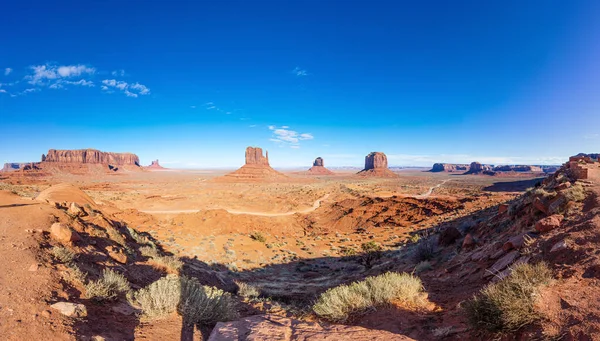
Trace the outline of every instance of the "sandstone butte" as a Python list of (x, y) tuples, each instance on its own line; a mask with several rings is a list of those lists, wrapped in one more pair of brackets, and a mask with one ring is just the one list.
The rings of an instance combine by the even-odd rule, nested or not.
[(431, 172), (468, 172), (468, 174), (477, 174), (482, 173), (492, 175), (492, 172), (501, 172), (506, 173), (510, 172), (515, 173), (554, 173), (559, 168), (556, 166), (546, 166), (524, 165), (498, 165), (500, 166), (483, 165), (478, 162), (474, 162), (469, 165), (465, 164), (435, 163), (430, 171)]
[(308, 170), (308, 174), (313, 175), (333, 175), (334, 173), (328, 169), (324, 167), (324, 162), (323, 158), (319, 157), (317, 157), (313, 163), (313, 166)]
[(50, 149), (46, 155), (42, 155), (42, 162), (72, 163), (87, 164), (120, 165), (118, 166), (130, 165), (139, 166), (139, 160), (138, 156), (132, 153), (122, 153), (104, 152), (93, 149), (71, 150), (58, 150)]
[(358, 175), (365, 176), (388, 177), (398, 177), (398, 175), (390, 170), (389, 171), (387, 157), (383, 152), (372, 152), (365, 157), (365, 165), (364, 169), (357, 173)]
[(159, 159), (152, 161), (150, 165), (145, 167), (147, 169), (166, 169), (159, 164)]
[(264, 157), (262, 148), (256, 147), (247, 147), (245, 154), (245, 163), (241, 168), (222, 177), (214, 179), (217, 181), (268, 181), (288, 178), (287, 176), (271, 168), (269, 164), (268, 151)]

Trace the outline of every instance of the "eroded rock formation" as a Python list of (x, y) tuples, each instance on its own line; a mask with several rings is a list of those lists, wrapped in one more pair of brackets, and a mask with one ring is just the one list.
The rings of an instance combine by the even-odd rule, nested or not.
[(266, 158), (263, 154), (262, 148), (256, 147), (248, 147), (246, 148), (245, 159), (245, 164), (248, 165), (260, 165), (269, 166), (268, 154), (268, 150), (266, 153)]
[(104, 152), (93, 149), (71, 150), (58, 150), (50, 149), (46, 155), (42, 155), (42, 162), (72, 163), (87, 164), (119, 165), (117, 166), (130, 165), (139, 166), (139, 159), (137, 155), (130, 153), (122, 153)]
[(159, 160), (158, 159), (153, 161), (152, 160), (151, 165), (150, 165), (144, 168), (153, 169), (164, 169), (164, 167), (163, 167), (159, 164)]
[(5, 163), (3, 168), (0, 171), (5, 172), (9, 172), (18, 170), (22, 169), (26, 166), (30, 164), (28, 163)]
[(463, 172), (468, 170), (469, 166), (469, 165), (465, 164), (461, 164), (439, 163), (435, 163), (430, 171), (433, 172)]
[(217, 181), (247, 181), (254, 182), (278, 180), (287, 178), (287, 176), (271, 168), (269, 164), (268, 151), (264, 157), (263, 152), (261, 148), (257, 147), (247, 147), (245, 154), (245, 164), (237, 170), (222, 177), (214, 179)]
[(319, 157), (317, 157), (313, 163), (313, 166), (307, 172), (311, 175), (330, 175), (334, 174), (333, 172), (328, 169), (324, 167), (324, 162), (323, 158)]
[(478, 162), (472, 162), (469, 167), (469, 170), (464, 174), (482, 174), (493, 175), (493, 167), (489, 165), (485, 165)]
[(364, 176), (394, 177), (398, 177), (398, 175), (390, 170), (389, 171), (387, 157), (383, 152), (372, 152), (365, 157), (365, 168), (357, 174)]

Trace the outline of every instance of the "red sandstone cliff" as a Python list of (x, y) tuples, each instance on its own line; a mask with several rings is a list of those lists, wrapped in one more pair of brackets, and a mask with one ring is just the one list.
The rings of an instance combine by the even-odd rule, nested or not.
[(120, 166), (129, 165), (139, 166), (139, 159), (137, 155), (130, 153), (120, 153), (104, 152), (93, 149), (71, 150), (58, 150), (50, 149), (47, 155), (42, 155), (42, 161), (45, 162), (68, 163), (91, 164), (116, 165)]

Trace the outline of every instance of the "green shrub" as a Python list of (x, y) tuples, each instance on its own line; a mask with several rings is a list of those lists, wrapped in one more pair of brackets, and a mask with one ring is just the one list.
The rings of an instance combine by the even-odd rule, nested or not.
[(361, 256), (361, 263), (367, 268), (371, 268), (374, 262), (382, 257), (382, 249), (381, 245), (373, 241), (368, 241), (370, 242), (363, 243), (361, 246), (362, 251)]
[(69, 263), (73, 261), (76, 258), (77, 254), (69, 249), (61, 246), (54, 246), (52, 249), (52, 254), (56, 260), (60, 261), (62, 263)]
[(567, 189), (563, 192), (565, 197), (568, 201), (579, 202), (584, 201), (586, 197), (585, 189), (584, 188), (581, 184), (582, 183), (576, 183), (576, 184)]
[(145, 316), (149, 318), (160, 318), (176, 312), (183, 316), (186, 322), (192, 324), (211, 324), (236, 318), (235, 302), (230, 294), (216, 288), (200, 285), (196, 279), (171, 275), (162, 278), (146, 287), (128, 296), (129, 301), (135, 306), (140, 308)]
[(407, 306), (422, 307), (426, 302), (426, 296), (421, 281), (418, 277), (405, 273), (400, 274), (392, 272), (388, 272), (375, 277), (369, 277), (362, 281), (352, 283), (348, 285), (341, 285), (330, 289), (320, 295), (317, 301), (313, 306), (313, 310), (318, 316), (334, 322), (343, 322), (355, 315), (374, 307), (386, 305), (396, 302)]
[(520, 264), (514, 267), (510, 275), (493, 284), (486, 286), (480, 293), (472, 299), (463, 303), (462, 306), (467, 317), (469, 323), (474, 329), (493, 333), (514, 331), (541, 318), (540, 314), (535, 308), (536, 300), (539, 296), (541, 288), (545, 285), (549, 284), (552, 278), (550, 270), (544, 262), (535, 265), (525, 264)]
[(102, 277), (95, 281), (90, 281), (86, 286), (86, 297), (92, 299), (99, 301), (110, 300), (117, 298), (120, 294), (127, 293), (130, 289), (129, 283), (123, 275), (109, 269), (104, 269)]
[(87, 278), (87, 273), (83, 272), (77, 265), (73, 263), (69, 263), (68, 268), (68, 270), (62, 273), (62, 276), (64, 280), (72, 284), (74, 284), (83, 285), (85, 282)]

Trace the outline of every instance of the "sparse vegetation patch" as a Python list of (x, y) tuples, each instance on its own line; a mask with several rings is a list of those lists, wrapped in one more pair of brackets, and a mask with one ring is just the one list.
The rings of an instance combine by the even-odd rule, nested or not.
[(121, 274), (109, 269), (104, 269), (102, 277), (95, 281), (90, 281), (86, 286), (86, 294), (87, 298), (93, 299), (98, 301), (111, 300), (116, 298), (123, 293), (127, 293), (130, 289), (129, 281)]

